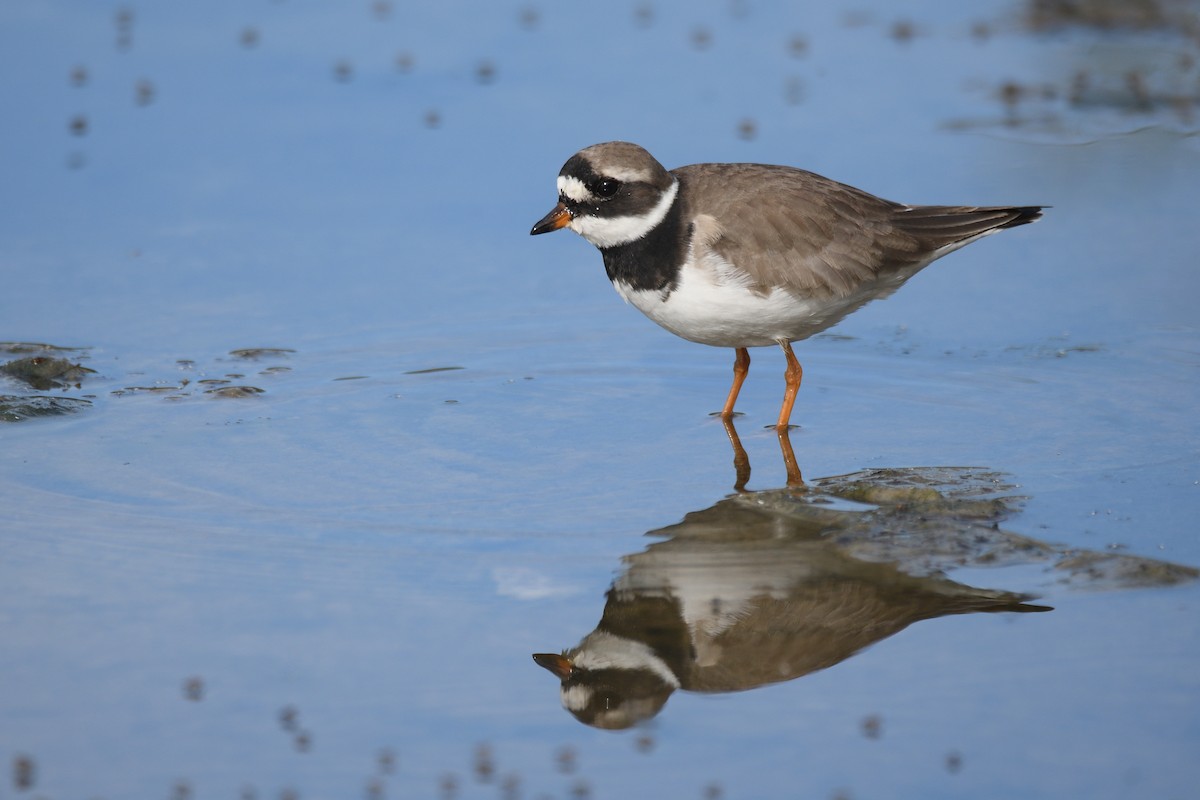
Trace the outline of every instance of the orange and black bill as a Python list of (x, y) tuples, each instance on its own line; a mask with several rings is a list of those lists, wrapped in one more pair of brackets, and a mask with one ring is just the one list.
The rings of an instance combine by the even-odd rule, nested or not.
[(566, 205), (560, 201), (549, 213), (534, 225), (531, 231), (531, 235), (536, 235), (554, 231), (566, 226), (571, 220), (571, 214)]
[(560, 680), (564, 680), (569, 677), (573, 669), (571, 661), (564, 656), (557, 654), (533, 654), (533, 660), (540, 666), (548, 670), (557, 676)]

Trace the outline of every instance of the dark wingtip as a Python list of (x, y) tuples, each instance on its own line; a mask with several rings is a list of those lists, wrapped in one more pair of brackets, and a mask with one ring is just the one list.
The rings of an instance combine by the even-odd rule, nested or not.
[(1012, 219), (998, 227), (1003, 228), (1009, 228), (1038, 221), (1042, 218), (1044, 209), (1050, 206), (1028, 206), (1026, 207), (1014, 207), (1009, 210), (1016, 215)]
[(1023, 602), (1004, 610), (1020, 613), (1037, 613), (1053, 611), (1054, 607), (1037, 604)]

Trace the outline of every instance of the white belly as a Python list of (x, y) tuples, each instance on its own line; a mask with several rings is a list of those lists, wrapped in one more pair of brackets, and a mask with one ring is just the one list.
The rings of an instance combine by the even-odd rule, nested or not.
[(828, 328), (870, 300), (890, 294), (915, 271), (872, 282), (847, 297), (826, 299), (806, 298), (785, 290), (775, 289), (768, 293), (756, 292), (725, 263), (716, 269), (685, 266), (676, 287), (664, 298), (661, 291), (633, 289), (620, 282), (613, 282), (618, 293), (656, 323), (680, 337), (703, 344), (722, 347), (751, 347), (801, 340)]

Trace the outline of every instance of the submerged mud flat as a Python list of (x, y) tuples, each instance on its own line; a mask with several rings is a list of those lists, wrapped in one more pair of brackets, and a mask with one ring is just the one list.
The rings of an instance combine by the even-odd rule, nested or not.
[[(0, 421), (13, 422), (47, 416), (55, 416), (79, 412), (92, 406), (90, 398), (38, 394), (53, 389), (80, 389), (82, 383), (95, 371), (60, 355), (72, 355), (80, 352), (81, 348), (67, 348), (41, 343), (0, 341), (0, 353), (19, 357), (0, 362)], [(10, 394), (3, 391), (6, 386), (19, 390), (21, 394)]]
[[(30, 355), (0, 364), (0, 381), (5, 379), (16, 388), (42, 392), (53, 389), (61, 390), (62, 395), (42, 395), (36, 394), (0, 395), (0, 418), (6, 421), (18, 421), (39, 417), (73, 413), (91, 408), (99, 391), (115, 397), (133, 394), (158, 394), (176, 402), (196, 394), (228, 398), (244, 398), (263, 393), (264, 389), (250, 385), (240, 385), (235, 382), (246, 377), (246, 373), (230, 371), (216, 372), (229, 365), (214, 364), (206, 367), (189, 358), (179, 359), (155, 371), (164, 377), (135, 384), (129, 381), (148, 376), (144, 371), (122, 375), (99, 375), (96, 370), (69, 359), (47, 355)], [(280, 361), (295, 351), (281, 348), (241, 348), (228, 352), (235, 362)], [(0, 343), (0, 350), (12, 353), (76, 353), (88, 358), (87, 348), (72, 348), (30, 343)], [(276, 362), (257, 369), (258, 375), (270, 377), (290, 371), (290, 367)], [(66, 396), (71, 390), (79, 396)]]
[(79, 412), (90, 407), (91, 403), (88, 399), (37, 395), (0, 395), (0, 421), (13, 422), (44, 416), (55, 416)]

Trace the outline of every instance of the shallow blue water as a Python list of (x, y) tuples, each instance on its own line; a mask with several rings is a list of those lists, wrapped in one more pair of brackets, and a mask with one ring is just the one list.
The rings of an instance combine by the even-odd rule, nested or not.
[[(951, 13), (936, 5), (653, 4), (649, 20), (633, 5), (580, 7), (369, 4), (219, 3), (193, 9), (133, 5), (128, 47), (118, 48), (117, 3), (10, 3), (0, 14), (0, 96), (9, 112), (0, 133), (0, 340), (62, 345), (97, 374), (57, 395), (92, 399), (85, 413), (0, 426), (0, 765), (8, 793), (16, 758), (34, 759), (37, 791), (48, 797), (165, 796), (185, 783), (196, 797), (353, 796), (376, 784), (384, 796), (629, 796), (1186, 797), (1195, 787), (1200, 648), (1198, 586), (1086, 591), (1062, 585), (1043, 563), (954, 572), (966, 584), (1040, 594), (1052, 614), (951, 616), (919, 623), (830, 668), (774, 686), (716, 696), (677, 691), (654, 721), (626, 733), (587, 729), (560, 708), (557, 683), (528, 656), (573, 646), (598, 624), (610, 585), (651, 532), (726, 498), (735, 480), (731, 448), (714, 412), (726, 393), (732, 354), (674, 340), (617, 299), (592, 248), (569, 234), (532, 239), (527, 230), (554, 202), (553, 175), (578, 147), (618, 136), (643, 143), (669, 166), (711, 159), (797, 164), (907, 203), (1048, 203), (1046, 219), (955, 254), (797, 351), (806, 371), (791, 441), (806, 479), (883, 466), (979, 465), (1006, 474), (1028, 500), (1006, 529), (1059, 546), (1198, 564), (1200, 340), (1195, 215), (1200, 156), (1185, 104), (1143, 110), (1066, 101), (1072, 78), (1148, 52), (1181, 56), (1145, 75), (1152, 92), (1195, 92), (1194, 43), (1170, 33), (1028, 32), (1017, 4), (996, 3)], [(783, 359), (756, 350), (737, 425), (752, 464), (751, 491), (781, 487), (785, 477), (774, 432)], [(1004, 81), (1059, 88), (1056, 100), (1029, 90), (1011, 111), (997, 97)], [(209, 378), (265, 390), (242, 400), (205, 394)], [(248, 346), (294, 350), (249, 361), (230, 354)], [(181, 687), (200, 676), (204, 699), (189, 703)], [(296, 707), (298, 730), (283, 730), (277, 714)], [(867, 717), (882, 720), (879, 738), (863, 735)], [(153, 84), (152, 102), (137, 104), (141, 80)], [(477, 769), (486, 742), (497, 772)], [(397, 756), (391, 773), (377, 759), (385, 747)], [(29, 391), (5, 378), (0, 394)]]

